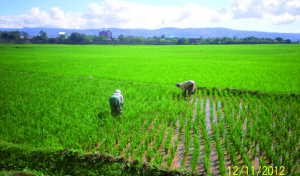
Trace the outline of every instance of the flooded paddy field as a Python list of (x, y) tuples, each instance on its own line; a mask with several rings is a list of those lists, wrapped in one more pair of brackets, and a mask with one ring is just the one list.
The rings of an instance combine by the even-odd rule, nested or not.
[[(35, 45), (30, 48), (16, 49), (25, 45), (1, 45), (0, 50), (0, 141), (37, 148), (71, 149), (83, 153), (99, 153), (134, 161), (146, 162), (159, 167), (210, 175), (229, 175), (242, 170), (247, 175), (262, 175), (267, 167), (269, 173), (291, 175), (299, 174), (299, 147), (300, 127), (299, 120), (300, 108), (299, 45), (279, 45), (239, 45), (163, 46), (123, 46)], [(124, 99), (122, 115), (115, 117), (110, 115), (109, 97), (117, 89), (121, 89)], [(185, 102), (181, 90), (174, 85), (190, 79), (195, 80), (197, 91)], [(7, 167), (15, 163), (5, 163)]]
[[(140, 135), (140, 139), (147, 139), (152, 133), (152, 141), (149, 143), (134, 141), (136, 146), (134, 150), (129, 143), (124, 149), (129, 151), (130, 159), (153, 163), (162, 167), (173, 169), (186, 169), (196, 173), (212, 175), (222, 175), (232, 173), (239, 168), (243, 168), (243, 172), (250, 174), (257, 173), (261, 174), (263, 166), (272, 168), (275, 175), (275, 167), (278, 173), (298, 173), (299, 167), (299, 163), (298, 159), (300, 142), (298, 134), (299, 120), (299, 103), (290, 99), (267, 97), (253, 97), (247, 94), (240, 96), (236, 96), (231, 94), (225, 95), (214, 95), (198, 94), (193, 96), (190, 100), (186, 102), (174, 99), (171, 105), (177, 106), (178, 112), (168, 112), (168, 119), (158, 113), (147, 129), (145, 133)], [(126, 157), (123, 151), (120, 156)], [(169, 118), (169, 114), (175, 115)], [(148, 123), (143, 123), (142, 127)]]

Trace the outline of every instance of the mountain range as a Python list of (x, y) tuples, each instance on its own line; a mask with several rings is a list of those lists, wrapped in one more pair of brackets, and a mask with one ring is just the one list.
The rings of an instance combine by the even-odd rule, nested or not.
[[(204, 38), (211, 37), (209, 38), (227, 37), (231, 38), (235, 36), (239, 38), (251, 37), (252, 36), (260, 38), (270, 38), (274, 39), (277, 37), (281, 37), (284, 39), (289, 39), (293, 41), (300, 41), (300, 33), (285, 33), (267, 32), (253, 31), (237, 30), (225, 28), (218, 27), (214, 28), (180, 28), (166, 27), (168, 28), (152, 29), (154, 30), (146, 29), (132, 29), (110, 28), (106, 28), (112, 32), (113, 37), (119, 36), (121, 33), (125, 36), (141, 36), (145, 38), (156, 36), (160, 37), (163, 33), (166, 37), (170, 36), (179, 37), (196, 38), (200, 38), (201, 36)], [(59, 32), (65, 32), (70, 35), (73, 32), (85, 33), (87, 35), (99, 35), (99, 29), (87, 29), (83, 30), (79, 29), (74, 29), (52, 28), (31, 28), (25, 27), (27, 28), (15, 28), (17, 29), (9, 28), (0, 28), (0, 31), (9, 31), (16, 30), (23, 31), (27, 32), (31, 36), (38, 34), (41, 30), (46, 31), (49, 37), (57, 37)], [(100, 28), (101, 31), (104, 28)]]

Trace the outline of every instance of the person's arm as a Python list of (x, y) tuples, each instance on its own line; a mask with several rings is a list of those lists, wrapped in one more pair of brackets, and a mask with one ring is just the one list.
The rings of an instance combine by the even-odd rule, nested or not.
[(180, 88), (184, 91), (186, 91), (188, 87), (188, 81), (184, 82), (180, 84)]
[(184, 90), (183, 93), (184, 98), (186, 98), (186, 90)]
[(122, 94), (119, 94), (122, 106), (123, 106), (124, 103), (123, 96)]

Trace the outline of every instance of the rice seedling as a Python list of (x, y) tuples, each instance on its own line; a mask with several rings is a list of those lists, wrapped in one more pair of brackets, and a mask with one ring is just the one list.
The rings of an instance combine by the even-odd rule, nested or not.
[[(179, 142), (184, 134), (184, 156), (181, 160), (181, 167), (185, 168), (190, 162), (192, 172), (199, 166), (204, 168), (206, 174), (211, 175), (210, 156), (215, 144), (221, 176), (225, 174), (224, 149), (229, 153), (232, 165), (238, 165), (237, 155), (241, 156), (242, 162), (250, 168), (252, 162), (256, 157), (267, 158), (260, 161), (262, 165), (285, 166), (290, 174), (298, 174), (294, 166), (299, 158), (299, 99), (292, 97), (273, 96), (273, 93), (298, 94), (300, 90), (298, 84), (299, 78), (294, 76), (299, 72), (298, 46), (265, 45), (255, 49), (251, 46), (202, 46), (203, 55), (188, 54), (180, 59), (169, 58), (170, 52), (186, 49), (199, 49), (198, 46), (172, 46), (172, 48), (159, 46), (121, 46), (113, 49), (107, 46), (65, 46), (35, 45), (34, 54), (26, 49), (19, 51), (20, 55), (13, 57), (16, 50), (13, 46), (5, 46), (0, 51), (0, 101), (1, 105), (0, 112), (0, 140), (37, 147), (73, 148), (82, 151), (105, 153), (132, 159), (153, 162), (161, 166), (163, 159), (170, 168), (176, 152), (180, 151)], [(190, 101), (185, 101), (178, 95), (183, 92), (173, 87), (175, 83), (188, 77), (208, 88), (197, 90)], [(108, 98), (117, 88), (122, 90), (125, 102), (122, 115), (118, 117), (111, 116)], [(193, 74), (180, 68), (187, 66), (186, 58), (196, 61), (192, 67), (197, 70)], [(234, 91), (210, 89), (214, 87), (223, 88), (247, 89), (248, 93), (239, 94)], [(203, 156), (200, 163), (200, 135), (204, 140)], [(247, 58), (239, 57), (241, 49), (248, 53)], [(257, 94), (253, 90), (268, 92), (270, 96)], [(184, 163), (191, 151), (191, 161)], [(220, 81), (212, 81), (217, 73)], [(114, 63), (122, 64), (122, 68), (116, 68)], [(214, 71), (222, 69), (222, 76)], [(294, 52), (293, 56), (287, 56), (290, 52)], [(198, 109), (194, 117), (194, 108)], [(141, 58), (139, 53), (143, 53), (143, 60)], [(175, 140), (171, 139), (179, 133)], [(222, 51), (213, 54), (215, 50)], [(53, 53), (53, 48), (58, 51)], [(101, 51), (101, 59), (98, 52)], [(285, 54), (279, 56), (280, 52)], [(285, 64), (283, 68), (281, 61)], [(194, 149), (190, 150), (191, 145)]]

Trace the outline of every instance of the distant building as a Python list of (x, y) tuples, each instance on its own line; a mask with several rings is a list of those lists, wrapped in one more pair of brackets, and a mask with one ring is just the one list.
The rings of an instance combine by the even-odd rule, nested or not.
[(20, 36), (20, 39), (32, 39), (32, 37), (28, 36)]
[(63, 36), (61, 35), (65, 36), (66, 39), (68, 36), (66, 32), (59, 32), (59, 35), (57, 36)]
[(132, 35), (128, 35), (127, 38), (132, 38), (133, 36)]
[(197, 43), (197, 38), (187, 38), (189, 39), (189, 43)]
[(99, 37), (101, 35), (105, 35), (108, 39), (109, 40), (113, 39), (112, 38), (112, 32), (109, 30), (105, 29), (103, 30), (99, 30)]
[(175, 39), (179, 39), (177, 37), (171, 36), (167, 36), (169, 37), (165, 37), (165, 39), (170, 40)]
[(34, 34), (35, 39), (40, 39), (41, 35), (42, 34)]

